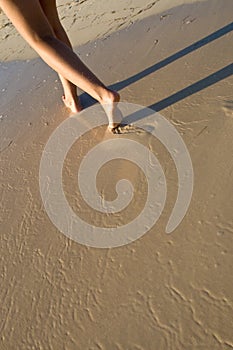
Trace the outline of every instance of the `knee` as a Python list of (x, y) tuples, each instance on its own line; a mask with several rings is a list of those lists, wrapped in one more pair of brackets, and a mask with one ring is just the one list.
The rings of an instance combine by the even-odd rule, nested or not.
[(57, 23), (54, 27), (53, 25), (53, 29), (52, 27), (54, 34), (58, 39), (63, 41), (65, 37), (66, 36), (65, 31), (63, 27), (59, 22), (58, 25)]
[(53, 31), (46, 33), (38, 33), (32, 36), (31, 41), (32, 46), (39, 46), (45, 44), (51, 44), (49, 43), (53, 42), (56, 37)]

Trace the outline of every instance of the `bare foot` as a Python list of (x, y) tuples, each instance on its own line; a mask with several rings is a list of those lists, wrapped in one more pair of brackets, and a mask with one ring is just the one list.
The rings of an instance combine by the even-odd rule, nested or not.
[(108, 129), (111, 131), (115, 128), (121, 123), (122, 119), (122, 115), (120, 111), (117, 107), (117, 105), (120, 100), (120, 96), (116, 91), (108, 90), (108, 91), (102, 101), (100, 102), (106, 113), (109, 121)]
[(81, 104), (77, 95), (75, 98), (71, 97), (72, 98), (66, 98), (64, 94), (62, 97), (62, 100), (66, 107), (70, 109), (73, 114), (74, 112), (74, 114), (79, 112), (83, 109), (82, 108)]

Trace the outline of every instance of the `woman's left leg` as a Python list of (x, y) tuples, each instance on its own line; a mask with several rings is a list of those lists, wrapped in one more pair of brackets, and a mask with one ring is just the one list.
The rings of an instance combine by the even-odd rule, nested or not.
[[(56, 37), (72, 49), (72, 46), (68, 37), (60, 21), (57, 10), (56, 4), (56, 0), (39, 0), (42, 8), (53, 30)], [(64, 94), (62, 97), (64, 103), (74, 114), (82, 110), (81, 104), (77, 95), (77, 89), (75, 85), (59, 74), (59, 77), (63, 86)]]

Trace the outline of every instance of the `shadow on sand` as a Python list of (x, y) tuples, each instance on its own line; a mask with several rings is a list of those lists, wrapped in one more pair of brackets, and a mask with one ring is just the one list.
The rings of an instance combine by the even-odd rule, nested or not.
[[(233, 22), (232, 22), (209, 35), (170, 56), (159, 62), (147, 68), (141, 72), (134, 75), (120, 82), (118, 82), (109, 86), (112, 89), (119, 91), (162, 68), (181, 58), (198, 49), (229, 33), (233, 30)], [(186, 98), (232, 75), (233, 73), (233, 64), (229, 64), (229, 65), (204, 78), (197, 82), (192, 84), (168, 97), (147, 107), (157, 112)], [(148, 115), (148, 109), (146, 108), (144, 113), (141, 111), (128, 116), (123, 120), (124, 124), (128, 124), (145, 117)], [(87, 107), (93, 105), (96, 101), (91, 98), (86, 94), (84, 93), (81, 97)]]

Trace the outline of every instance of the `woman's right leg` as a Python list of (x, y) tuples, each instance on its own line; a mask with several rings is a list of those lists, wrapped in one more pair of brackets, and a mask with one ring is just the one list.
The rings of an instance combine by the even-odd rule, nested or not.
[(56, 38), (50, 24), (44, 13), (38, 0), (0, 0), (0, 6), (12, 22), (19, 32), (25, 39), (37, 52), (47, 64), (65, 78), (86, 92), (99, 102), (101, 103), (108, 116), (110, 128), (114, 127), (115, 125), (119, 124), (119, 120), (115, 120), (116, 104), (120, 99), (119, 94), (106, 88), (105, 86), (88, 68), (68, 46)]

